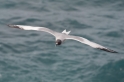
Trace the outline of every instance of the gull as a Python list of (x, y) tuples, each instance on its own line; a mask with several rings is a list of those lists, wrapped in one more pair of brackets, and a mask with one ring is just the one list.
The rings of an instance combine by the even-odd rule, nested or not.
[(55, 39), (56, 46), (57, 45), (61, 45), (64, 41), (69, 39), (78, 41), (85, 44), (97, 49), (103, 50), (109, 52), (114, 53), (118, 53), (116, 51), (109, 49), (105, 47), (94, 42), (88, 40), (88, 39), (78, 36), (69, 35), (69, 33), (72, 31), (68, 31), (67, 33), (66, 28), (63, 32), (62, 30), (62, 33), (57, 32), (45, 27), (30, 26), (22, 25), (8, 25), (9, 27), (22, 29), (25, 30), (30, 30), (43, 31), (48, 33), (54, 36), (55, 36), (56, 41)]

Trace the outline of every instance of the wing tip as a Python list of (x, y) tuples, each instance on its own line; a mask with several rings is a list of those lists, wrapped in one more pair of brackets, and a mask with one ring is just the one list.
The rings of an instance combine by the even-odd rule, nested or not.
[(7, 24), (7, 26), (14, 28), (19, 28), (19, 26), (15, 25)]
[(110, 49), (104, 48), (96, 48), (102, 50), (113, 53), (118, 53), (118, 52)]

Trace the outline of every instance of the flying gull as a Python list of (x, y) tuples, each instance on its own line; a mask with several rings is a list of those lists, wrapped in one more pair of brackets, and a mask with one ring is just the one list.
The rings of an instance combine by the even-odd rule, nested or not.
[(10, 27), (17, 28), (25, 30), (31, 30), (42, 31), (52, 34), (54, 37), (55, 35), (56, 41), (56, 45), (61, 45), (63, 42), (64, 41), (67, 39), (75, 40), (88, 45), (94, 48), (102, 50), (113, 53), (118, 53), (116, 51), (109, 49), (103, 46), (88, 40), (89, 39), (86, 39), (82, 37), (70, 35), (68, 34), (72, 31), (68, 31), (68, 33), (66, 30), (62, 31), (62, 33), (57, 32), (47, 28), (43, 27), (30, 26), (20, 25), (7, 25)]

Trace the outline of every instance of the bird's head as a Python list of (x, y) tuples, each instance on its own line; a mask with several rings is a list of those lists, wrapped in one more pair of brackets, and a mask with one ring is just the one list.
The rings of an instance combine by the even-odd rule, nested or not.
[(56, 45), (61, 45), (62, 41), (59, 39), (56, 40)]

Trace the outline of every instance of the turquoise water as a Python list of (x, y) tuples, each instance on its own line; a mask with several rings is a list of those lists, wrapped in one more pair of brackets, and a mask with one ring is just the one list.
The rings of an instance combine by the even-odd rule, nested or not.
[[(124, 0), (26, 0), (0, 0), (0, 39), (1, 37), (0, 44), (0, 82), (124, 82)], [(26, 25), (41, 26), (49, 28), (54, 30), (58, 32), (62, 32), (65, 29), (73, 31), (69, 34), (80, 36), (83, 37), (112, 49), (120, 52), (116, 54), (115, 53), (111, 53), (94, 49), (84, 44), (75, 41), (67, 40), (60, 46), (55, 47), (55, 38), (51, 35), (47, 33), (43, 32), (30, 31), (26, 31), (8, 27), (7, 24), (15, 24)]]

